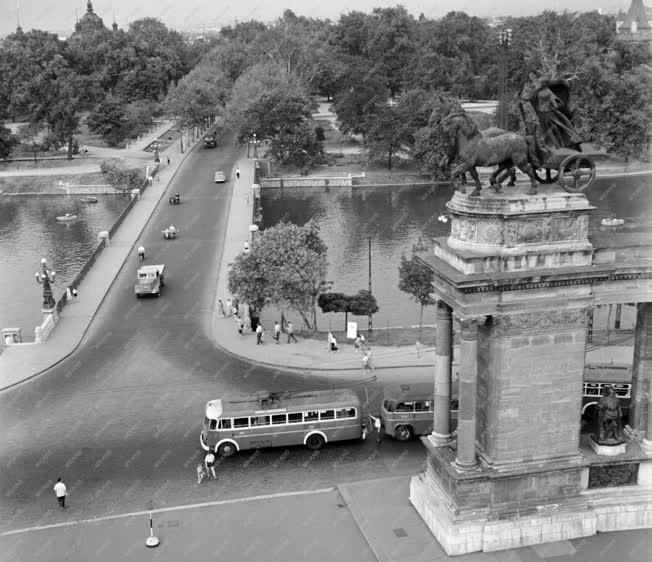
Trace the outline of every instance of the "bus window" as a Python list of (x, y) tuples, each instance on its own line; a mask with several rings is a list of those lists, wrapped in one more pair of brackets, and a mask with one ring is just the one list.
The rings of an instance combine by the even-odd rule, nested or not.
[(355, 418), (356, 414), (356, 412), (355, 408), (345, 408), (337, 410), (337, 419), (348, 418)]
[(251, 423), (251, 427), (258, 426), (263, 426), (270, 425), (270, 416), (264, 415), (266, 416), (252, 416), (250, 419)]
[(225, 430), (226, 429), (231, 429), (232, 424), (232, 420), (229, 418), (227, 419), (220, 419), (219, 424), (219, 429)]
[(431, 402), (429, 401), (416, 401), (415, 404), (415, 411), (418, 412), (429, 412), (431, 409)]
[(209, 430), (216, 430), (217, 424), (217, 420), (215, 419), (209, 419), (210, 423), (209, 426)]
[(287, 423), (286, 414), (274, 414), (276, 415), (272, 415), (272, 425), (276, 425), (283, 424)]
[(243, 417), (241, 418), (236, 418), (232, 421), (234, 421), (234, 428), (244, 428), (249, 427), (249, 418), (247, 417)]
[(396, 412), (414, 412), (414, 402), (398, 402), (396, 405)]
[(395, 412), (396, 410), (396, 401), (387, 401), (387, 403), (386, 408), (388, 412)]
[(323, 410), (321, 411), (320, 412), (320, 420), (322, 421), (335, 419), (335, 411), (333, 410)]
[(318, 421), (319, 417), (319, 415), (318, 411), (306, 411), (308, 412), (304, 412), (304, 421), (307, 422)]
[(302, 423), (303, 421), (303, 413), (299, 412), (300, 413), (289, 413), (288, 416), (288, 423)]

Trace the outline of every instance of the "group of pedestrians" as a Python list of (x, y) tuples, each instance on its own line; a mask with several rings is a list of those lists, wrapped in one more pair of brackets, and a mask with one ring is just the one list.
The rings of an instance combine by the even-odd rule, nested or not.
[[(372, 352), (370, 346), (365, 349), (366, 341), (364, 335), (358, 333), (354, 342), (354, 349), (356, 353), (363, 352), (362, 360), (363, 370), (374, 370), (375, 368), (371, 360)], [(340, 350), (338, 346), (337, 340), (329, 330), (328, 335), (328, 348), (329, 352), (339, 352)]]

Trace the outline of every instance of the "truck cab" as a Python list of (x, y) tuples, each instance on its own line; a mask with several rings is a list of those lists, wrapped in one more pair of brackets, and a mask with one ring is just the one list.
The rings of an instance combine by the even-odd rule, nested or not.
[(159, 298), (161, 289), (165, 284), (165, 276), (164, 278), (165, 265), (160, 264), (158, 265), (150, 265), (139, 268), (137, 274), (137, 279), (134, 290), (138, 299), (142, 295), (154, 295)]

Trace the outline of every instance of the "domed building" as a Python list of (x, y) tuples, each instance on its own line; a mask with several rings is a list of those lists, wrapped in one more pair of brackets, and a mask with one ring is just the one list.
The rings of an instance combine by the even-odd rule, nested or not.
[(106, 29), (101, 18), (93, 12), (92, 2), (89, 0), (87, 2), (87, 12), (75, 25), (75, 33), (87, 33)]

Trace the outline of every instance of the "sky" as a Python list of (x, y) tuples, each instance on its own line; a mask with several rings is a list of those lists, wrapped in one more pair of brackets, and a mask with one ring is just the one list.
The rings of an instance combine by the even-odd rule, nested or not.
[[(130, 21), (148, 16), (157, 17), (169, 27), (177, 29), (208, 27), (219, 27), (239, 21), (254, 19), (262, 21), (271, 21), (280, 16), (285, 9), (291, 9), (298, 15), (337, 20), (340, 14), (353, 10), (369, 12), (376, 7), (388, 7), (400, 4), (417, 17), (422, 11), (428, 18), (438, 18), (453, 10), (463, 11), (475, 16), (508, 15), (520, 16), (537, 14), (544, 9), (578, 11), (586, 11), (601, 8), (609, 13), (628, 8), (630, 0), (544, 0), (539, 2), (532, 0), (370, 0), (285, 0), (97, 0), (92, 3), (95, 13), (101, 17), (108, 28), (112, 22), (114, 13), (119, 26), (126, 27)], [(12, 32), (16, 29), (16, 4), (20, 5), (20, 23), (24, 30), (35, 28), (66, 34), (72, 32), (75, 21), (75, 9), (80, 17), (86, 12), (86, 0), (0, 0), (0, 37)]]

